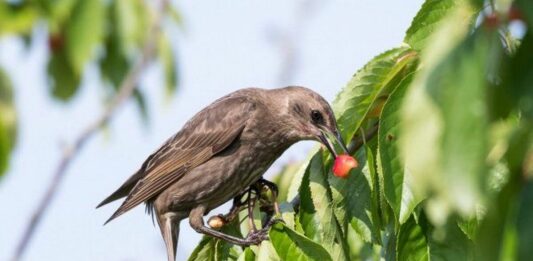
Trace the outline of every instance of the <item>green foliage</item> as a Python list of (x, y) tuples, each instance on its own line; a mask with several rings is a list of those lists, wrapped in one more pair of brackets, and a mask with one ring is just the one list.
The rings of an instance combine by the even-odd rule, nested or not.
[(361, 70), (357, 72), (342, 91), (337, 96), (333, 104), (333, 109), (338, 119), (338, 123), (341, 134), (346, 141), (350, 140), (374, 107), (373, 105), (382, 97), (390, 93), (391, 89), (397, 81), (396, 76), (411, 62), (412, 52), (407, 48), (396, 48), (383, 53), (377, 56), (364, 66)]
[(384, 106), (381, 115), (381, 122), (378, 135), (380, 163), (384, 196), (393, 210), (396, 221), (400, 224), (404, 223), (410, 216), (415, 206), (423, 199), (412, 188), (412, 175), (409, 169), (405, 167), (400, 158), (398, 144), (398, 138), (400, 134), (400, 111), (405, 94), (412, 81), (413, 74), (408, 74), (402, 81), (396, 89), (390, 96)]
[[(286, 225), (277, 224), (270, 232), (270, 240), (241, 255), (241, 259), (272, 260), (487, 260), (528, 260), (532, 255), (532, 233), (533, 127), (533, 47), (532, 18), (530, 1), (518, 1), (515, 7), (522, 11), (527, 33), (520, 39), (514, 39), (508, 33), (508, 8), (498, 5), (498, 10), (482, 10), (483, 1), (447, 1), (427, 0), (414, 19), (405, 36), (405, 45), (385, 52), (375, 57), (359, 70), (341, 91), (332, 105), (343, 137), (353, 145), (363, 143), (352, 155), (360, 162), (347, 179), (339, 179), (331, 174), (332, 159), (329, 153), (313, 149), (308, 160), (299, 165), (284, 169), (276, 179), (282, 193), (282, 215)], [(377, 135), (367, 136), (375, 125), (380, 126)]]
[[(194, 260), (203, 261), (228, 260), (237, 260), (243, 251), (238, 247), (228, 243), (222, 240), (216, 239), (210, 237), (204, 236), (204, 237), (188, 259), (190, 261), (196, 261)], [(240, 233), (237, 229), (236, 221), (232, 223), (227, 225), (222, 229), (222, 232), (236, 236), (242, 237)], [(243, 253), (249, 256), (251, 253)]]
[[(63, 102), (70, 102), (78, 92), (87, 69), (92, 66), (98, 66), (107, 95), (106, 101), (118, 91), (127, 74), (139, 59), (155, 18), (154, 5), (142, 0), (93, 0), (89, 1), (81, 0), (37, 0), (33, 1), (0, 1), (0, 37), (9, 36), (21, 38), (29, 49), (34, 36), (33, 31), (40, 30), (46, 33), (49, 56), (47, 71), (49, 78), (47, 86), (51, 97)], [(0, 173), (6, 170), (9, 153), (15, 143), (16, 134), (14, 106), (12, 101), (13, 89), (6, 74), (0, 70), (0, 143)], [(160, 62), (165, 83), (165, 89), (168, 96), (174, 94), (178, 85), (177, 62), (175, 58), (175, 51), (168, 39), (164, 27), (161, 33), (154, 36), (156, 45), (153, 60)], [(148, 116), (146, 100), (142, 92), (137, 88), (132, 95), (139, 108), (141, 117), (146, 120)], [(166, 26), (180, 24), (179, 13), (169, 5), (163, 15), (175, 23), (164, 23)], [(42, 24), (48, 25), (45, 31)]]
[[(111, 95), (115, 93), (128, 71), (138, 59), (154, 18), (154, 7), (146, 1), (138, 0), (118, 0), (110, 1), (98, 0), (92, 1), (72, 0), (42, 1), (9, 1), (0, 3), (0, 36), (9, 35), (20, 37), (30, 43), (33, 37), (32, 30), (40, 21), (44, 21), (48, 26), (48, 47), (50, 51), (50, 57), (47, 67), (50, 78), (49, 87), (51, 96), (65, 102), (69, 101), (77, 94), (84, 75), (89, 65), (98, 65), (101, 74), (108, 87)], [(156, 57), (161, 62), (163, 74), (166, 82), (165, 87), (168, 95), (173, 94), (178, 84), (177, 65), (174, 52), (163, 32), (158, 36)], [(177, 13), (175, 9), (169, 7), (168, 12), (164, 14), (172, 18), (171, 21), (182, 22), (176, 19)], [(142, 110), (141, 99), (136, 99)]]
[(5, 72), (0, 67), (0, 177), (2, 176), (8, 167), (8, 162), (10, 157), (10, 153), (13, 148), (15, 144), (16, 136), (16, 114), (14, 106), (13, 97), (13, 89), (10, 81)]
[(303, 261), (308, 260), (325, 261), (332, 260), (327, 251), (319, 244), (311, 240), (282, 224), (276, 224), (270, 231), (269, 235), (272, 241), (273, 246), (281, 260), (288, 260)]

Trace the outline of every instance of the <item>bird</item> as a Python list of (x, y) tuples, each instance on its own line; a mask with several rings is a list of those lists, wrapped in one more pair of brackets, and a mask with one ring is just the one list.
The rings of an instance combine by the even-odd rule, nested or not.
[(333, 156), (337, 156), (335, 144), (343, 150), (348, 151), (341, 137), (332, 108), (322, 96), (309, 88), (298, 86), (289, 86), (284, 88), (268, 89), (251, 87), (238, 90), (219, 98), (196, 114), (174, 135), (146, 159), (139, 169), (114, 192), (102, 201), (97, 208), (119, 199), (126, 197), (120, 206), (105, 223), (106, 224), (142, 203), (146, 204), (147, 210), (156, 220), (166, 246), (168, 261), (175, 261), (180, 222), (187, 217), (192, 228), (199, 233), (225, 240), (231, 243), (245, 246), (260, 243), (267, 236), (250, 233), (245, 239), (226, 234), (205, 225), (203, 218), (211, 210), (234, 198), (262, 179), (263, 174), (283, 152), (295, 143), (304, 140), (314, 140), (323, 144)]

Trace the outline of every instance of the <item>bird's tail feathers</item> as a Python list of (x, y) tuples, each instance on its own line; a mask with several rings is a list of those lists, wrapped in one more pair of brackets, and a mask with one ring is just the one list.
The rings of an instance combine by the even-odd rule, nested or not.
[(168, 261), (175, 261), (178, 240), (179, 238), (179, 230), (180, 220), (175, 213), (165, 213), (167, 214), (158, 215), (157, 218), (158, 222), (165, 244), (167, 251)]
[(98, 208), (111, 202), (127, 196), (135, 186), (138, 181), (142, 178), (144, 173), (140, 170), (133, 175), (125, 182), (114, 192), (105, 199), (100, 203), (98, 205), (96, 208)]

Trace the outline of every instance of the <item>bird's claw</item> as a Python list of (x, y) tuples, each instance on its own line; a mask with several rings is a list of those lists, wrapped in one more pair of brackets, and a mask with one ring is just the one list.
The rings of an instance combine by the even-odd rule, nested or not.
[(245, 240), (249, 242), (250, 242), (251, 245), (259, 245), (262, 241), (270, 239), (268, 237), (268, 233), (269, 229), (265, 227), (265, 228), (259, 230), (251, 231), (249, 233)]

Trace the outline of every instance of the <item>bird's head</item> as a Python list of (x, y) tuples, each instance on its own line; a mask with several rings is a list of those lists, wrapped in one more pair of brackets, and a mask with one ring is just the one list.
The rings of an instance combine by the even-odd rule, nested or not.
[(336, 141), (345, 152), (348, 152), (338, 129), (334, 114), (328, 102), (321, 96), (315, 92), (307, 88), (303, 87), (290, 86), (281, 89), (275, 90), (279, 99), (284, 100), (282, 108), (284, 121), (289, 128), (288, 134), (298, 140), (316, 140), (324, 144), (334, 157), (338, 156), (333, 145)]

